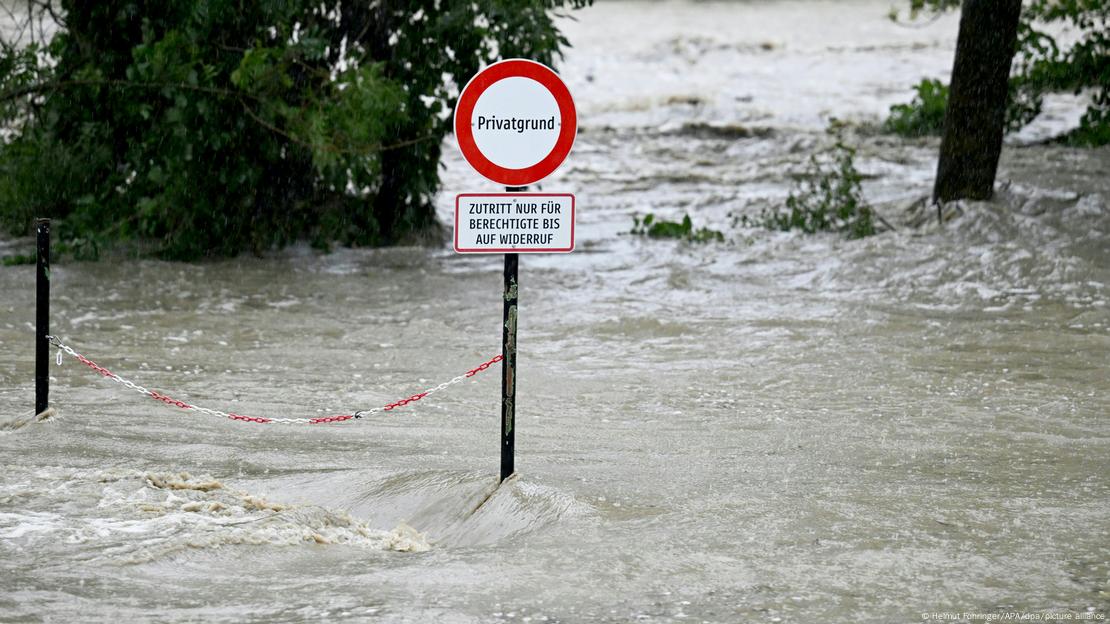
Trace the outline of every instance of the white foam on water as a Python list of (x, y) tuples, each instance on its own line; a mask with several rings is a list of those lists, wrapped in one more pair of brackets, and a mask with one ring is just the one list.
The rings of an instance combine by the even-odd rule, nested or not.
[[(388, 531), (373, 528), (349, 514), (311, 505), (287, 505), (229, 486), (216, 479), (179, 472), (152, 472), (136, 470), (80, 470), (48, 468), (26, 473), (31, 480), (18, 487), (0, 490), (0, 502), (18, 495), (55, 498), (55, 505), (65, 506), (65, 512), (0, 512), (0, 538), (19, 548), (56, 548), (59, 544), (80, 545), (94, 558), (119, 563), (144, 563), (172, 557), (188, 551), (218, 549), (244, 545), (295, 546), (304, 545), (341, 545), (367, 549), (425, 553), (431, 546), (426, 535), (403, 523)], [(74, 499), (80, 505), (66, 505), (62, 499)]]

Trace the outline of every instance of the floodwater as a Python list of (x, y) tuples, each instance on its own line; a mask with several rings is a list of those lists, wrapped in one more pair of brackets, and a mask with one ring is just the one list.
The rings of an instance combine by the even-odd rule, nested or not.
[[(51, 368), (56, 419), (0, 433), (0, 621), (425, 622), (916, 622), (929, 613), (1036, 613), (1101, 621), (1110, 607), (1110, 152), (1036, 144), (1080, 114), (1073, 98), (1054, 99), (1043, 120), (1006, 145), (996, 201), (967, 205), (943, 226), (905, 208), (929, 192), (938, 142), (888, 138), (866, 130), (921, 77), (947, 75), (957, 27), (951, 16), (917, 29), (891, 24), (884, 2), (748, 4), (603, 3), (564, 23), (573, 48), (561, 68), (580, 106), (581, 131), (571, 160), (543, 188), (579, 197), (578, 248), (572, 255), (526, 256), (521, 260), (517, 478), (496, 491), (499, 380), (496, 367), (425, 401), (361, 421), (306, 427), (238, 423), (177, 410), (103, 379), (71, 359)], [(201, 405), (256, 416), (317, 417), (378, 406), (451, 378), (498, 353), (500, 338), (500, 257), (457, 256), (447, 246), (317, 253), (301, 247), (270, 256), (191, 265), (150, 261), (59, 264), (54, 270), (53, 330), (77, 350), (137, 383)], [(782, 203), (808, 155), (833, 141), (824, 131), (829, 116), (848, 120), (867, 197), (898, 230), (859, 241), (742, 228), (734, 218)], [(28, 415), (32, 394), (33, 270), (26, 266), (0, 269), (0, 410), (6, 423)], [(699, 245), (629, 237), (633, 214), (648, 212), (722, 229), (727, 242)], [(451, 145), (439, 203), (446, 223), (456, 193), (496, 190), (469, 172)], [(6, 241), (4, 251), (25, 250), (27, 241)]]

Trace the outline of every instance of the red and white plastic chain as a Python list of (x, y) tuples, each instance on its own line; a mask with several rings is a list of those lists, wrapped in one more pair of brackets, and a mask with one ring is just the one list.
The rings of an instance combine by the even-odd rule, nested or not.
[(62, 362), (60, 353), (64, 352), (101, 375), (150, 398), (181, 409), (192, 410), (211, 416), (245, 422), (261, 424), (323, 424), (334, 423), (357, 419), (376, 413), (387, 411), (413, 403), (486, 370), (492, 365), (503, 360), (502, 355), (498, 355), (488, 361), (469, 371), (437, 386), (384, 406), (359, 411), (349, 414), (310, 418), (270, 418), (246, 416), (203, 407), (181, 401), (131, 382), (101, 366), (77, 352), (54, 336), (46, 336), (50, 343), (59, 349), (58, 363)]

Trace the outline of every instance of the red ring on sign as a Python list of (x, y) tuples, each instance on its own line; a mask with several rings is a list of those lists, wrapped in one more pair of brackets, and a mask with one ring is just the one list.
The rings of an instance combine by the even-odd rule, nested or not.
[[(523, 186), (534, 183), (548, 176), (559, 167), (569, 154), (576, 137), (577, 123), (576, 109), (569, 90), (555, 72), (541, 63), (523, 59), (507, 59), (491, 65), (474, 76), (463, 89), (456, 106), (454, 120), (455, 132), (460, 150), (467, 161), (476, 171), (491, 181), (507, 186)], [(481, 153), (474, 138), (471, 124), (475, 105), (482, 94), (495, 83), (508, 77), (525, 77), (536, 81), (546, 88), (555, 99), (560, 111), (560, 133), (551, 152), (536, 164), (522, 169), (513, 169), (502, 167), (492, 162)]]

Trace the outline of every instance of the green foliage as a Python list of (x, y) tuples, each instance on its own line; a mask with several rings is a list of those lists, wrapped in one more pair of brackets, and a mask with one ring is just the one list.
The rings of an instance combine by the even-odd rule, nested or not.
[(634, 224), (630, 234), (655, 238), (667, 238), (699, 243), (724, 241), (724, 235), (719, 231), (703, 227), (695, 229), (691, 217), (686, 214), (680, 222), (656, 218), (654, 214), (649, 213), (642, 220), (638, 215), (634, 216)]
[[(1054, 92), (1089, 93), (1091, 99), (1078, 127), (1063, 140), (1075, 145), (1096, 146), (1110, 143), (1110, 0), (1032, 0), (1023, 7), (1007, 105), (1006, 128), (1015, 132), (1041, 113), (1044, 94)], [(918, 137), (917, 128), (939, 135), (941, 125), (914, 125), (910, 122), (931, 117), (929, 112), (946, 105), (947, 91), (933, 90), (933, 101), (923, 97), (922, 86), (929, 82), (941, 84), (936, 80), (923, 82), (916, 87), (919, 96), (909, 104), (893, 106), (884, 126), (889, 132)], [(914, 17), (923, 12), (937, 13), (960, 6), (958, 0), (910, 0), (910, 16)], [(1078, 35), (1074, 44), (1064, 48), (1041, 28), (1050, 24), (1062, 26)]]
[[(915, 87), (916, 97), (909, 103), (891, 105), (889, 117), (884, 121), (883, 131), (911, 138), (926, 136), (940, 136), (943, 131), (944, 118), (950, 88), (938, 79), (924, 79)], [(1022, 78), (1018, 76), (1010, 79), (1010, 92), (1007, 104), (1005, 126), (1008, 131), (1016, 131), (1031, 121), (1040, 111), (1041, 101), (1039, 96), (1035, 98), (1027, 91), (1019, 87)]]
[(833, 148), (821, 154), (811, 156), (806, 171), (787, 198), (785, 210), (765, 210), (757, 223), (767, 228), (785, 231), (799, 230), (809, 234), (828, 231), (838, 232), (852, 239), (866, 237), (876, 233), (875, 214), (863, 197), (861, 186), (862, 176), (854, 165), (855, 150), (838, 141)]
[(4, 256), (0, 261), (3, 266), (11, 266), (35, 264), (37, 260), (35, 256), (27, 254), (14, 254), (16, 255)]
[(947, 105), (948, 87), (939, 80), (933, 79), (923, 79), (915, 88), (916, 96), (910, 103), (893, 105), (890, 109), (890, 115), (883, 125), (884, 131), (908, 137), (916, 137), (940, 134), (943, 128), (945, 109)]
[[(1011, 83), (1011, 96), (1023, 104), (1028, 120), (1040, 112), (1043, 94), (1051, 92), (1089, 93), (1091, 99), (1078, 128), (1065, 138), (1070, 144), (1090, 146), (1110, 144), (1110, 0), (1034, 0), (1024, 7), (1019, 34), (1019, 50), (1015, 59), (1016, 71)], [(1040, 24), (1056, 23), (1079, 35), (1071, 47), (1061, 48), (1056, 40), (1036, 27)]]
[(122, 244), (166, 257), (185, 259), (275, 248), (297, 239), (309, 239), (315, 246), (389, 244), (436, 229), (432, 200), (438, 188), (439, 145), (450, 128), (450, 109), (458, 89), (481, 65), (503, 56), (525, 56), (550, 63), (566, 42), (553, 25), (552, 9), (583, 6), (589, 0), (479, 0), (469, 3), (410, 0), (383, 8), (376, 3), (322, 3), (310, 0), (169, 0), (112, 0), (96, 2), (30, 3), (30, 10), (51, 10), (61, 26), (51, 40), (26, 45), (6, 40), (0, 50), (0, 126), (13, 129), (0, 142), (0, 227), (14, 234), (28, 233), (33, 215), (60, 218), (57, 230), (62, 249), (80, 257), (95, 257), (101, 249)]

